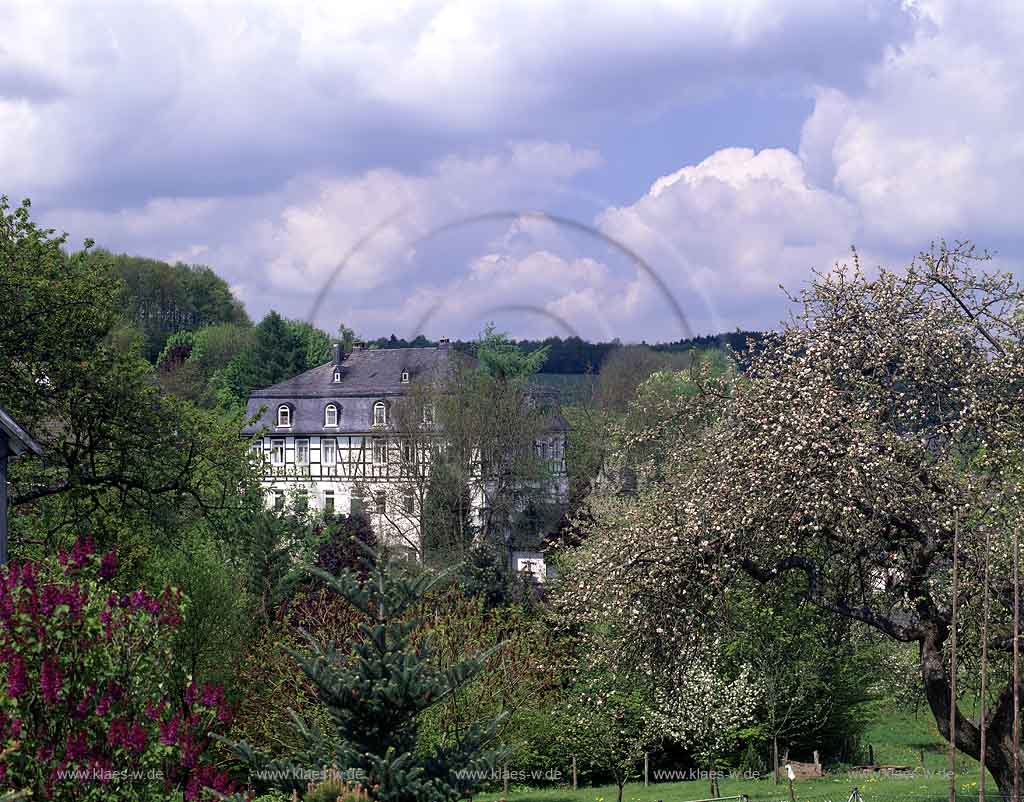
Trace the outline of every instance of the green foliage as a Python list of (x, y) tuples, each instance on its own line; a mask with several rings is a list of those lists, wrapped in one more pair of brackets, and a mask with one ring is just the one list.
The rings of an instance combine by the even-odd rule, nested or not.
[(175, 672), (201, 683), (210, 682), (231, 687), (254, 626), (253, 598), (249, 581), (251, 567), (232, 562), (232, 550), (204, 527), (194, 527), (183, 532), (180, 541), (153, 554), (144, 567), (152, 578), (149, 584), (169, 584), (181, 590), (185, 598), (181, 623), (176, 629), (173, 642)]
[(0, 308), (0, 401), (43, 446), (47, 459), (16, 461), (11, 472), (11, 547), (16, 556), (41, 556), (69, 543), (82, 531), (88, 531), (102, 544), (118, 543), (129, 568), (143, 557), (150, 544), (170, 541), (192, 520), (221, 521), (239, 506), (239, 491), (254, 480), (243, 440), (237, 436), (241, 418), (197, 409), (190, 403), (161, 394), (150, 365), (140, 356), (120, 323), (119, 300), (122, 286), (106, 254), (84, 251), (66, 256), (63, 237), (37, 227), (30, 219), (28, 203), (11, 212), (5, 199), (0, 204), (0, 285), (8, 301)]
[(482, 369), (493, 378), (504, 381), (525, 378), (539, 372), (547, 357), (547, 349), (543, 347), (526, 354), (505, 334), (496, 331), (494, 324), (490, 323), (485, 328), (476, 345), (476, 357)]
[(215, 324), (224, 323), (248, 325), (249, 321), (242, 305), (232, 294), (227, 284), (208, 267), (202, 265), (170, 264), (158, 260), (124, 254), (114, 255), (105, 251), (96, 251), (91, 256), (109, 267), (123, 287), (119, 300), (125, 318), (144, 333), (144, 357), (155, 363), (170, 336), (180, 331), (191, 331)]
[(329, 335), (305, 322), (286, 319), (273, 310), (255, 327), (255, 340), (248, 344), (223, 367), (211, 375), (212, 388), (222, 403), (244, 404), (253, 389), (272, 385), (326, 362), (331, 357), (331, 341)]
[[(308, 635), (308, 655), (296, 654), (297, 661), (331, 715), (328, 731), (301, 721), (297, 722), (304, 745), (300, 766), (336, 766), (364, 771), (377, 800), (455, 800), (474, 782), (459, 775), (464, 771), (489, 771), (498, 755), (487, 749), (499, 721), (471, 727), (456, 742), (443, 744), (421, 759), (414, 754), (421, 715), (464, 686), (482, 669), (482, 658), (469, 659), (442, 669), (433, 662), (430, 637), (413, 642), (413, 634), (421, 624), (414, 611), (438, 581), (427, 573), (412, 574), (406, 566), (380, 561), (365, 585), (354, 572), (344, 572), (338, 577), (313, 569), (324, 582), (364, 616), (354, 643), (350, 646)], [(294, 769), (288, 762), (268, 760), (243, 743), (236, 746), (238, 753), (252, 765), (289, 771)]]

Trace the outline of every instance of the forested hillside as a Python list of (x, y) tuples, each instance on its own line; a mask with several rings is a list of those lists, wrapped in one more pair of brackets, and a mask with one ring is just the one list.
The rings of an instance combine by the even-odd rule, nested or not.
[[(253, 388), (271, 385), (330, 359), (332, 342), (341, 339), (349, 348), (357, 335), (342, 322), (335, 333), (327, 332), (304, 321), (285, 318), (272, 310), (254, 325), (240, 300), (234, 297), (228, 285), (210, 266), (168, 262), (98, 250), (82, 256), (111, 274), (121, 318), (118, 336), (123, 342), (138, 340), (141, 355), (158, 369), (159, 382), (165, 391), (207, 407), (243, 404)], [(757, 343), (764, 339), (761, 332), (738, 331), (655, 344), (625, 345), (618, 341), (592, 343), (578, 337), (511, 340), (524, 354), (540, 352), (547, 354), (542, 369), (545, 384), (559, 387), (567, 400), (574, 401), (595, 391), (620, 408), (642, 380), (658, 369), (685, 367), (692, 351), (745, 351), (750, 341)], [(369, 348), (433, 347), (438, 343), (422, 335), (408, 340), (391, 335), (366, 342)], [(454, 347), (470, 354), (477, 347), (475, 340), (457, 340)], [(602, 382), (595, 381), (598, 373), (607, 374)], [(557, 379), (551, 376), (578, 377)]]

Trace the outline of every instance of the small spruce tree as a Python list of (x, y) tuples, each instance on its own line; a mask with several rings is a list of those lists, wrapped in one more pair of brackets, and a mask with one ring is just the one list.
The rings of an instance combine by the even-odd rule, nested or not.
[(413, 637), (422, 622), (417, 615), (425, 597), (445, 576), (416, 571), (411, 567), (378, 558), (362, 579), (357, 572), (345, 569), (337, 576), (315, 568), (308, 569), (366, 617), (353, 644), (326, 643), (304, 632), (310, 652), (293, 654), (329, 712), (333, 731), (325, 731), (304, 721), (289, 710), (305, 745), (303, 753), (281, 761), (257, 754), (246, 743), (234, 744), (235, 751), (264, 777), (278, 777), (273, 783), (287, 790), (301, 790), (311, 768), (331, 767), (360, 781), (373, 798), (385, 802), (439, 802), (461, 798), (467, 789), (492, 773), (503, 755), (490, 747), (501, 719), (464, 732), (456, 741), (439, 745), (426, 755), (416, 749), (419, 715), (466, 685), (480, 670), (489, 653), (479, 655), (448, 669), (440, 669), (432, 659), (430, 637)]

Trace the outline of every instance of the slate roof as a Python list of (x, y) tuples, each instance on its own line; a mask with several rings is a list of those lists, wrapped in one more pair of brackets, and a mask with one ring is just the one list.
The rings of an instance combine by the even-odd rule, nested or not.
[(342, 379), (340, 383), (333, 383), (335, 363), (331, 361), (270, 387), (254, 390), (251, 396), (261, 398), (289, 398), (297, 395), (322, 398), (341, 396), (395, 395), (402, 394), (401, 373), (408, 370), (411, 382), (450, 362), (455, 352), (445, 347), (428, 348), (364, 349), (353, 351), (346, 356), (342, 364)]
[[(274, 385), (253, 391), (247, 403), (247, 417), (253, 418), (264, 408), (258, 419), (243, 429), (243, 434), (252, 435), (265, 428), (271, 433), (283, 435), (335, 434), (373, 431), (373, 404), (403, 395), (408, 385), (401, 382), (402, 371), (409, 371), (411, 383), (444, 369), (454, 359), (472, 359), (452, 349), (443, 346), (431, 348), (410, 348), (357, 350), (348, 354), (343, 361), (341, 382), (333, 382), (336, 363), (332, 361)], [(292, 427), (276, 427), (276, 412), (281, 403), (287, 403), (291, 409)], [(338, 427), (325, 427), (325, 408), (331, 402), (338, 407)], [(567, 431), (569, 427), (560, 414), (552, 418), (552, 431)], [(550, 396), (549, 387), (538, 392), (538, 396)]]
[[(247, 416), (251, 418), (266, 407), (259, 419), (244, 429), (243, 434), (254, 434), (265, 427), (275, 434), (322, 434), (372, 431), (373, 405), (378, 401), (401, 396), (408, 386), (401, 381), (403, 371), (408, 371), (412, 383), (444, 368), (454, 358), (466, 358), (447, 347), (428, 348), (363, 349), (351, 351), (343, 360), (341, 382), (333, 382), (336, 364), (333, 360), (275, 385), (253, 391), (247, 403)], [(292, 410), (292, 427), (276, 427), (276, 410), (281, 403), (288, 403)], [(325, 407), (333, 402), (339, 410), (337, 427), (325, 427)]]

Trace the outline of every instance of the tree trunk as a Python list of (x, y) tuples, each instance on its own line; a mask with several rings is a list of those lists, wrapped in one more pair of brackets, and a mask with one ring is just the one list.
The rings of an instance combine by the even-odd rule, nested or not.
[(775, 786), (779, 784), (779, 765), (778, 742), (778, 738), (776, 734), (773, 738), (773, 778)]
[(617, 802), (622, 802), (623, 794), (623, 790), (625, 782), (623, 778), (621, 781), (617, 779), (618, 793), (618, 797)]
[[(985, 764), (998, 786), (1003, 799), (1010, 800), (1013, 790), (1013, 684), (1011, 680), (1003, 690), (987, 724)], [(927, 631), (920, 645), (921, 668), (925, 694), (940, 734), (949, 742), (951, 713), (949, 679), (943, 660), (942, 645), (947, 633), (943, 625), (933, 624)], [(980, 731), (973, 721), (962, 715), (958, 708), (953, 713), (956, 749), (980, 761)]]

